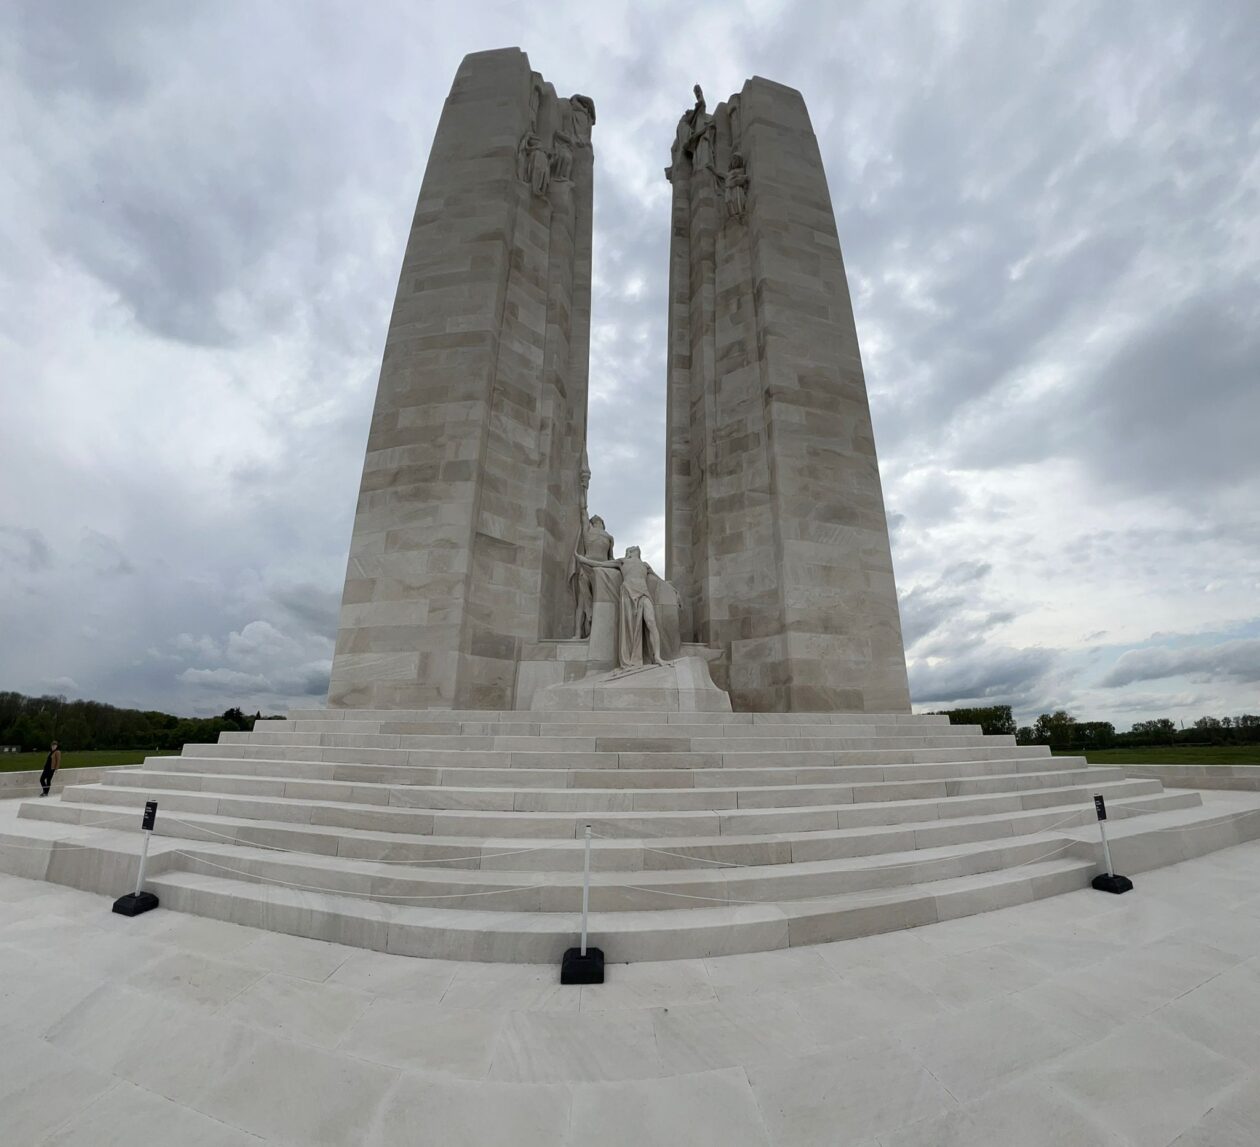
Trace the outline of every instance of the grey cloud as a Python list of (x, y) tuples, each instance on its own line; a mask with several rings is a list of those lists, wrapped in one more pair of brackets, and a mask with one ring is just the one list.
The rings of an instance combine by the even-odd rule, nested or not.
[(32, 574), (47, 569), (51, 566), (51, 550), (46, 539), (39, 529), (10, 526), (0, 526), (0, 562), (8, 562)]
[(1139, 682), (1181, 676), (1207, 681), (1230, 680), (1249, 683), (1260, 682), (1260, 638), (1244, 638), (1210, 646), (1154, 647), (1131, 650), (1121, 655), (1112, 668), (1099, 682), (1100, 687), (1115, 688)]
[(246, 697), (246, 709), (259, 699), (319, 696), (327, 693), (330, 678), (331, 660), (290, 668), (272, 674), (252, 673), (220, 667), (213, 669), (186, 669), (178, 675), (180, 681), (199, 688), (202, 692), (239, 702)]
[(335, 634), (340, 606), (340, 592), (309, 583), (276, 587), (271, 590), (270, 597), (288, 616), (303, 624), (312, 632), (327, 635)]
[(981, 651), (953, 658), (940, 664), (912, 663), (909, 668), (911, 695), (916, 704), (976, 701), (1017, 704), (1029, 698), (1055, 664), (1056, 652), (1039, 648), (1021, 649), (988, 646)]
[(1158, 488), (1177, 496), (1255, 478), (1256, 456), (1255, 427), (1260, 424), (1260, 287), (1254, 280), (1249, 287), (1191, 299), (1144, 336), (1125, 345), (1104, 370), (1087, 397), (1075, 403), (1071, 436), (1093, 467), (1115, 483), (1146, 493)]
[[(16, 124), (0, 192), (16, 209), (0, 219), (0, 378), (28, 380), (4, 395), (0, 484), (39, 539), (0, 530), (0, 560), (27, 588), (0, 600), (0, 688), (71, 675), (90, 696), (204, 712), (315, 695), (333, 630), (372, 395), (404, 238), (442, 99), (464, 51), (517, 41), (560, 89), (590, 92), (597, 102), (590, 499), (623, 544), (658, 533), (663, 498), (669, 189), (662, 176), (675, 121), (698, 79), (714, 104), (755, 73), (801, 87), (814, 119), (836, 207), (872, 399), (916, 684), (928, 693), (1022, 687), (1029, 704), (1080, 696), (1057, 662), (1041, 680), (1018, 624), (1064, 586), (1129, 578), (1140, 565), (1160, 588), (1249, 575), (1260, 489), (1244, 432), (1258, 422), (1245, 366), (1256, 361), (1253, 108), (1260, 105), (1260, 39), (1253, 3), (1052, 6), (873, 3), (762, 8), (630, 6), (593, 21), (589, 7), (502, 5), (472, 13), (458, 7), (212, 6), (27, 2), (0, 6), (0, 98)], [(1045, 528), (1016, 497), (993, 493), (1004, 477), (1071, 463), (1087, 472), (1101, 502), (1143, 494), (1133, 529), (1066, 532), (1052, 561), (1030, 563), (1022, 554)], [(136, 575), (104, 579), (61, 552), (104, 521)], [(110, 422), (111, 433), (34, 447), (61, 414), (86, 407)], [(969, 579), (957, 563), (959, 554), (982, 554), (993, 571)], [(1115, 632), (1172, 624), (1127, 616), (1105, 623)]]
[(89, 566), (99, 575), (110, 577), (134, 575), (136, 571), (135, 566), (123, 551), (117, 539), (99, 531), (86, 527), (82, 530), (82, 544)]
[[(964, 614), (969, 614), (966, 625), (973, 630), (987, 628), (1014, 619), (1008, 611), (991, 611), (985, 616), (969, 615), (981, 602), (974, 590), (969, 591), (965, 588), (982, 582), (991, 571), (991, 564), (982, 562), (959, 562), (946, 567), (933, 582), (915, 586), (900, 595), (899, 603), (904, 641), (908, 650), (950, 621), (961, 620)], [(958, 641), (959, 635), (954, 633), (952, 639)]]

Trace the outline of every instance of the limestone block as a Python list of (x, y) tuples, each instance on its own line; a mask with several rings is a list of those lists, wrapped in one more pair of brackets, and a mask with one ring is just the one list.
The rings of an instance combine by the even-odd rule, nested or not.
[(615, 671), (588, 675), (576, 681), (551, 686), (534, 693), (530, 708), (545, 711), (591, 710), (595, 711), (720, 712), (730, 710), (730, 698), (713, 684), (704, 660), (692, 657), (683, 657), (670, 664), (626, 672)]

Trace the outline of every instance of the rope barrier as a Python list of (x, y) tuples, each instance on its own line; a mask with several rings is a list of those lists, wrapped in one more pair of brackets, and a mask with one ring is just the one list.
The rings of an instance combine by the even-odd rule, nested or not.
[[(43, 844), (23, 844), (10, 842), (0, 839), (0, 848), (29, 849), (43, 851), (59, 848), (95, 848), (101, 845), (67, 841), (51, 840)], [(79, 822), (57, 822), (73, 828), (92, 828), (122, 821), (131, 822), (134, 818), (132, 814), (113, 814), (103, 820), (85, 823)]]
[[(548, 850), (562, 841), (552, 841), (547, 844), (524, 849), (505, 851), (489, 854), (480, 853), (459, 857), (432, 858), (425, 860), (395, 860), (336, 856), (336, 859), (361, 861), (365, 863), (419, 866), (429, 864), (447, 864), (465, 860), (490, 860)], [(205, 832), (240, 846), (292, 855), (313, 856), (330, 856), (334, 854), (315, 853), (300, 849), (290, 849), (275, 845), (257, 844), (239, 839), (181, 819), (167, 814), (165, 819), (199, 832)]]
[[(761, 864), (714, 860), (702, 857), (694, 857), (687, 854), (655, 848), (641, 842), (638, 846), (649, 852), (733, 868), (759, 868), (768, 866)], [(1028, 835), (1050, 832), (1086, 813), (1093, 813), (1093, 803), (1082, 806), (1068, 816), (1047, 826), (1033, 830)], [(883, 867), (896, 868), (925, 862), (921, 858), (913, 861), (901, 862)], [(601, 839), (614, 841), (623, 840), (631, 843), (635, 838), (606, 837), (599, 834), (593, 834)], [(968, 853), (960, 853), (953, 856), (934, 858), (940, 860), (953, 859), (957, 856), (972, 855)], [(975, 841), (974, 843), (987, 843), (987, 841)], [(844, 858), (825, 858), (829, 859), (846, 859)], [(908, 822), (912, 825), (917, 822)]]
[(375, 900), (440, 900), (501, 894), (510, 892), (531, 891), (547, 887), (545, 883), (480, 891), (427, 895), (407, 895), (383, 893), (368, 893), (300, 884), (271, 877), (265, 877), (249, 871), (215, 863), (197, 855), (181, 850), (172, 850), (171, 855), (182, 856), (192, 861), (248, 878), (257, 883), (265, 885), (271, 884), (306, 891), (335, 895), (349, 896)]

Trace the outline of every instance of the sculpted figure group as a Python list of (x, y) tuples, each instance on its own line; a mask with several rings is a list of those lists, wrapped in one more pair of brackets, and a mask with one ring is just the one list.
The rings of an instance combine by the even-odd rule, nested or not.
[(575, 555), (580, 564), (589, 569), (600, 568), (619, 571), (620, 575), (620, 597), (618, 610), (617, 643), (619, 668), (625, 670), (664, 663), (661, 653), (661, 638), (655, 603), (649, 588), (649, 577), (662, 581), (642, 558), (640, 547), (630, 546), (622, 559), (596, 560), (581, 554)]
[[(576, 599), (575, 637), (590, 638), (594, 621), (597, 577), (606, 577), (604, 601), (615, 594), (617, 602), (616, 642), (618, 668), (623, 671), (668, 663), (663, 653), (662, 620), (657, 609), (661, 600), (677, 601), (676, 592), (642, 559), (640, 547), (630, 546), (620, 560), (612, 558), (613, 538), (599, 514), (586, 518), (583, 510), (584, 523), (574, 557), (573, 587)], [(676, 646), (678, 637), (675, 633), (671, 646)], [(597, 571), (611, 571), (602, 575)]]
[(551, 182), (567, 182), (571, 180), (575, 148), (589, 147), (591, 143), (591, 129), (595, 121), (594, 101), (588, 96), (576, 94), (569, 98), (555, 101), (556, 125), (551, 133), (549, 148), (539, 130), (539, 112), (543, 93), (536, 87), (531, 94), (531, 124), (518, 145), (517, 173), (522, 182), (529, 183), (532, 193), (545, 199)]
[(708, 112), (702, 89), (698, 84), (693, 88), (696, 104), (680, 118), (672, 151), (672, 162), (665, 174), (671, 181), (682, 157), (690, 157), (692, 173), (705, 173), (705, 177), (713, 180), (715, 189), (721, 194), (727, 219), (741, 219), (746, 211), (749, 180), (745, 159), (738, 147), (740, 124), (739, 96), (735, 96), (727, 103), (727, 118), (731, 148), (726, 172), (717, 169), (717, 121)]

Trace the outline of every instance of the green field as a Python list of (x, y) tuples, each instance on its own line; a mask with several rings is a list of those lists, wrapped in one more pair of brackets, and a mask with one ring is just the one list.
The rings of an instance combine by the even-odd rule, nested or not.
[(1223, 745), (1219, 746), (1160, 746), (1081, 750), (1051, 750), (1056, 755), (1085, 756), (1090, 764), (1213, 765), (1260, 765), (1260, 745)]
[[(141, 763), (147, 756), (174, 755), (175, 751), (138, 750), (65, 751), (62, 755), (61, 768), (103, 767), (136, 764)], [(47, 751), (32, 753), (0, 754), (0, 772), (31, 770), (42, 770)]]

